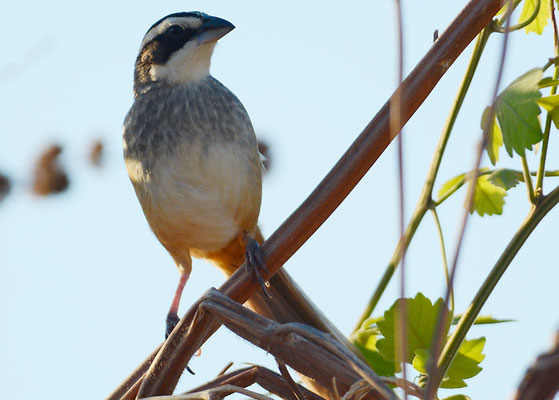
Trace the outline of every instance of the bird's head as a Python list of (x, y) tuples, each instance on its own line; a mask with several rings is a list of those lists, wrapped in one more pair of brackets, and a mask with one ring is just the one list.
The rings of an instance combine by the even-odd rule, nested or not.
[(136, 88), (141, 85), (156, 81), (163, 81), (179, 84), (186, 83), (204, 78), (209, 74), (209, 70), (212, 52), (217, 41), (233, 29), (234, 25), (223, 19), (198, 12), (181, 12), (168, 15), (155, 23), (147, 32), (142, 42), (136, 62), (134, 79)]

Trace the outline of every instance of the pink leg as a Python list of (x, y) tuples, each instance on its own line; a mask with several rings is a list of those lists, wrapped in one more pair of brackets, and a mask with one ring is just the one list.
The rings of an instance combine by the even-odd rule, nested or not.
[(178, 312), (179, 307), (182, 294), (187, 281), (189, 276), (189, 274), (184, 273), (180, 275), (179, 283), (176, 290), (174, 298), (169, 311), (167, 315), (166, 323), (166, 327), (165, 338), (167, 338), (170, 334), (179, 321)]

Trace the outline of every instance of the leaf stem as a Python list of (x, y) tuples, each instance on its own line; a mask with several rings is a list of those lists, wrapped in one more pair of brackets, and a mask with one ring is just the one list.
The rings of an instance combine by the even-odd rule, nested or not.
[(431, 377), (430, 381), (437, 387), (438, 387), (456, 354), (468, 331), (479, 314), (483, 306), (504, 273), (520, 249), (533, 231), (546, 214), (559, 202), (559, 186), (551, 192), (547, 196), (543, 196), (541, 202), (536, 206), (532, 208), (514, 236), (505, 249), (462, 316), (455, 330), (452, 334), (444, 347), (438, 362), (437, 374)]
[(401, 259), (403, 253), (407, 248), (427, 210), (433, 207), (432, 194), (435, 181), (449, 137), (471, 83), (487, 41), (491, 33), (490, 29), (484, 28), (478, 36), (467, 70), (461, 84), (456, 98), (453, 103), (448, 117), (440, 137), (428, 172), (426, 181), (421, 194), (419, 200), (404, 234), (397, 246), (385, 271), (367, 305), (360, 317), (353, 331), (357, 331), (365, 320), (371, 315), (374, 310), (392, 277)]
[[(536, 182), (536, 190), (535, 195), (539, 198), (543, 193), (543, 180), (545, 172), (545, 166), (548, 148), (552, 120), (549, 112), (547, 113), (543, 139), (539, 167)], [(559, 35), (557, 26), (557, 22), (555, 17), (554, 2), (550, 2), (553, 32), (555, 53), (556, 57), (559, 55)], [(553, 79), (557, 80), (559, 76), (559, 66), (556, 65), (554, 72)], [(551, 95), (555, 95), (557, 91), (557, 86), (552, 86), (550, 93)]]
[(450, 276), (449, 272), (446, 252), (444, 238), (443, 234), (442, 229), (436, 208), (431, 208), (431, 211), (434, 218), (437, 230), (440, 243), (442, 258), (443, 266), (445, 277), (447, 284), (450, 288), (450, 310), (453, 316), (454, 314), (455, 305), (454, 298), (454, 292), (452, 287), (450, 287)]
[[(451, 189), (438, 199), (434, 202), (434, 206), (437, 207), (440, 205), (447, 199), (462, 187), (466, 182), (466, 176), (464, 176), (464, 178)], [(480, 174), (481, 176), (481, 171)]]
[[(537, 0), (535, 7), (533, 12), (527, 19), (520, 23), (509, 27), (508, 29), (501, 26), (498, 22), (494, 21), (490, 24), (490, 28), (491, 28), (493, 32), (504, 33), (516, 31), (521, 29), (527, 26), (534, 21), (539, 13), (541, 5), (541, 0)], [(512, 7), (513, 11), (520, 2), (520, 0), (516, 0)], [(507, 14), (505, 12), (505, 17)]]
[(534, 191), (533, 184), (529, 168), (527, 162), (526, 156), (522, 156), (521, 159), (522, 163), (524, 180), (526, 185), (529, 200), (532, 204), (536, 204), (536, 197)]

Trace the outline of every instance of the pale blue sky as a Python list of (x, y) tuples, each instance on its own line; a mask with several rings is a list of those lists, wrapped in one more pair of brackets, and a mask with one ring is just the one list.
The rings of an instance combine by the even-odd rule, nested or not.
[[(273, 169), (265, 181), (261, 224), (267, 236), (300, 204), (386, 100), (396, 86), (393, 1), (361, 2), (229, 2), (225, 1), (101, 2), (79, 3), (70, 1), (7, 3), (0, 14), (0, 136), (0, 169), (19, 179), (20, 184), (0, 208), (0, 307), (3, 323), (0, 332), (0, 380), (5, 398), (70, 398), (97, 399), (106, 396), (162, 340), (165, 316), (179, 276), (173, 263), (148, 228), (124, 169), (121, 153), (121, 123), (132, 101), (132, 72), (137, 50), (146, 29), (169, 12), (199, 10), (228, 19), (238, 27), (220, 41), (213, 58), (212, 73), (243, 100), (257, 131), (273, 148)], [(349, 333), (390, 258), (397, 239), (397, 206), (395, 146), (391, 146), (341, 207), (286, 265), (289, 272), (342, 331)], [(505, 397), (514, 390), (525, 368), (550, 342), (551, 333), (557, 327), (558, 277), (555, 250), (559, 213), (553, 209), (520, 252), (482, 312), (518, 321), (507, 325), (475, 327), (468, 337), (487, 336), (483, 371), (461, 392), (478, 399)], [(520, 185), (509, 192), (503, 217), (471, 217), (457, 277), (456, 311), (463, 310), (528, 211), (525, 189)], [(415, 204), (435, 145), (471, 50), (466, 50), (405, 129), (405, 155), (408, 214)], [(502, 37), (492, 37), (443, 162), (439, 183), (471, 167), (481, 114), (492, 91)], [(406, 65), (410, 70), (430, 46), (435, 28), (442, 32), (466, 1), (404, 1)], [(190, 388), (213, 377), (228, 361), (262, 363), (274, 367), (274, 360), (223, 329), (203, 347), (202, 356), (191, 361), (197, 376), (184, 375), (179, 388)], [(436, 233), (430, 217), (421, 226), (408, 255), (408, 295), (421, 291), (433, 299), (443, 294), (444, 283)], [(71, 167), (72, 189), (63, 195), (39, 200), (24, 191), (32, 160), (43, 145), (58, 140), (66, 146), (63, 161)], [(549, 29), (542, 38), (513, 35), (502, 87), (530, 68), (543, 65), (553, 53)], [(204, 262), (195, 262), (193, 274), (184, 292), (183, 311), (209, 287), (221, 285), (223, 276)], [(464, 193), (460, 192), (439, 210), (451, 255)], [(89, 142), (100, 134), (107, 143), (108, 162), (101, 171), (89, 169), (84, 160)], [(390, 285), (376, 313), (389, 307), (397, 294), (397, 285)], [(553, 132), (549, 168), (559, 166)], [(520, 168), (518, 158), (509, 160), (502, 151), (503, 165)]]

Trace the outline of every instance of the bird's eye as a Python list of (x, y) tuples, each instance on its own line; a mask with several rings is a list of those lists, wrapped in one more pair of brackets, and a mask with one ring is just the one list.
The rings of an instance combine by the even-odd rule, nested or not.
[(180, 36), (184, 33), (184, 29), (182, 26), (178, 25), (171, 25), (167, 30), (167, 32), (171, 34), (173, 36)]

